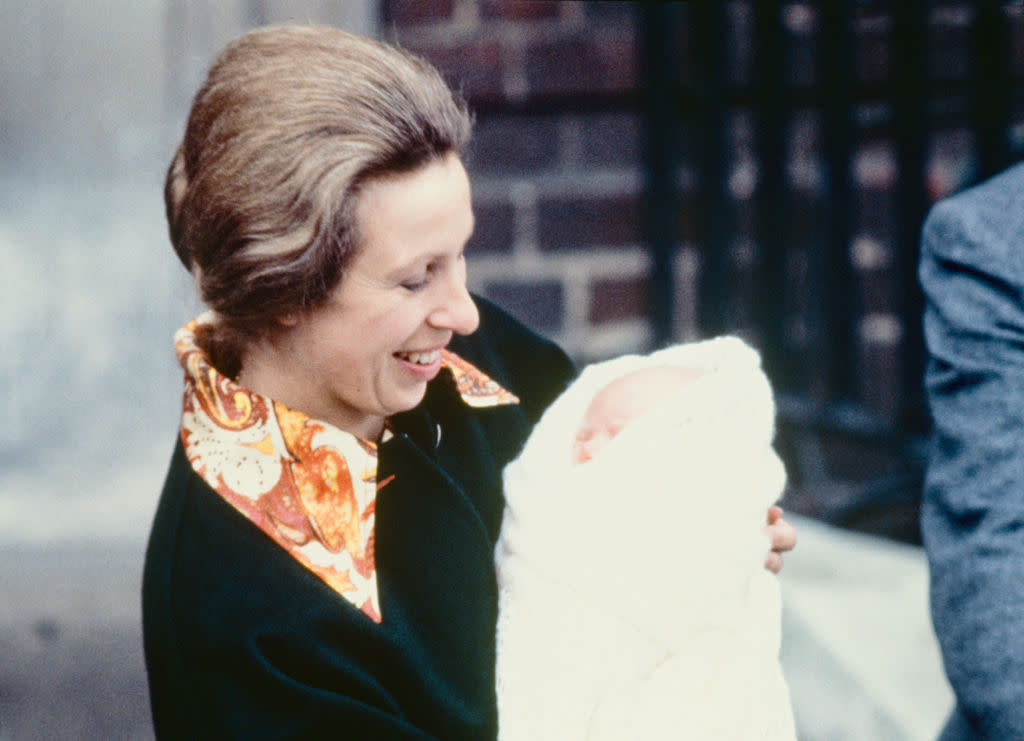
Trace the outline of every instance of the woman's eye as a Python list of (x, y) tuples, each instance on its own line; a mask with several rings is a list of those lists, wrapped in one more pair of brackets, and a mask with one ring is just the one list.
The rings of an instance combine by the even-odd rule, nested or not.
[(427, 279), (421, 280), (415, 280), (405, 281), (401, 283), (402, 288), (411, 291), (417, 291), (423, 288), (427, 285)]
[(432, 272), (428, 267), (425, 273), (414, 276), (402, 282), (401, 286), (407, 290), (412, 291), (417, 291), (422, 289), (427, 286), (431, 278)]
[(401, 282), (402, 287), (410, 291), (417, 291), (422, 289), (428, 285), (431, 279), (438, 270), (438, 266), (432, 263), (426, 267), (424, 275), (417, 275), (415, 278)]

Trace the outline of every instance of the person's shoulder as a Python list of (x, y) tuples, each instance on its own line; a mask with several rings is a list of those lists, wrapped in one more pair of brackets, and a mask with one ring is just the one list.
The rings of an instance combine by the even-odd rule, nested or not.
[(171, 625), (189, 635), (224, 640), (232, 622), (226, 616), (234, 616), (235, 626), (265, 624), (288, 612), (280, 607), (298, 595), (311, 599), (310, 595), (332, 594), (316, 575), (203, 480), (190, 463), (178, 441), (148, 542), (143, 587), (144, 619), (153, 632)]
[[(150, 532), (146, 556), (145, 585), (148, 591), (151, 584), (160, 582), (156, 591), (170, 593), (171, 581), (181, 574), (181, 562), (189, 558), (190, 549), (200, 542), (216, 542), (198, 540), (191, 537), (197, 522), (204, 527), (217, 527), (221, 514), (218, 508), (219, 498), (194, 470), (185, 453), (180, 437), (176, 442), (171, 462), (164, 483)], [(160, 599), (166, 599), (166, 595), (161, 594)]]
[(557, 344), (533, 331), (501, 308), (484, 298), (474, 295), (480, 314), (480, 326), (472, 335), (455, 337), (450, 346), (452, 351), (479, 368), (519, 397), (531, 416), (543, 409), (563, 390), (576, 373), (573, 363)]
[(1024, 161), (1010, 167), (987, 179), (939, 201), (936, 206), (955, 210), (994, 210), (1010, 205), (1024, 203)]
[(929, 212), (923, 227), (923, 247), (926, 253), (933, 253), (958, 261), (971, 261), (989, 256), (994, 262), (1007, 260), (1024, 268), (1024, 256), (1020, 246), (1024, 241), (1024, 163), (1020, 163), (985, 181), (936, 203)]
[(147, 550), (146, 567), (148, 577), (167, 581), (178, 578), (192, 569), (202, 573), (211, 579), (233, 560), (229, 557), (241, 547), (260, 546), (272, 542), (207, 483), (189, 461), (179, 437), (170, 464), (151, 529)]

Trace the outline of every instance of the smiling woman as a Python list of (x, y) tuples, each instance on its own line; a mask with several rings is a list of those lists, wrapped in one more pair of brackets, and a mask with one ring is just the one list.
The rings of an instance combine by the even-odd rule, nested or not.
[(247, 33), (223, 49), (194, 101), (182, 143), (169, 169), (165, 191), (171, 242), (210, 310), (178, 331), (174, 343), (186, 376), (181, 429), (149, 541), (143, 588), (144, 635), (151, 701), (158, 739), (358, 738), (363, 739), (494, 739), (496, 730), (494, 647), (497, 597), (492, 555), (503, 513), (501, 474), (542, 412), (574, 374), (564, 353), (467, 291), (464, 247), (473, 230), (470, 185), (459, 155), (470, 134), (470, 116), (430, 65), (393, 47), (323, 27), (271, 27)]
[[(431, 66), (399, 49), (325, 27), (288, 26), (257, 29), (227, 45), (194, 99), (184, 136), (167, 174), (165, 198), (171, 241), (209, 310), (177, 332), (174, 345), (185, 374), (180, 432), (149, 539), (143, 583), (144, 643), (154, 722), (158, 739), (259, 739), (308, 738), (493, 740), (498, 732), (495, 662), (498, 597), (493, 555), (505, 510), (501, 476), (548, 405), (575, 375), (563, 351), (467, 291), (464, 249), (474, 227), (469, 179), (459, 156), (470, 135), (470, 116)], [(788, 526), (775, 514), (776, 551), (792, 548)]]
[(283, 316), (281, 329), (244, 348), (239, 383), (369, 440), (379, 439), (388, 416), (412, 409), (422, 401), (428, 384), (441, 370), (441, 352), (455, 334), (468, 335), (478, 327), (479, 313), (467, 290), (463, 250), (473, 226), (468, 176), (457, 156), (451, 154), (413, 171), (370, 181), (363, 188), (354, 211), (363, 244), (346, 271), (346, 277), (317, 309)]

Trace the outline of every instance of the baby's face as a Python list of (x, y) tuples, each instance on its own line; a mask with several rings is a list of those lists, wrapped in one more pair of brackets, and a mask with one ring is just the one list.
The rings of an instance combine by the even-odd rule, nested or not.
[(659, 401), (701, 375), (700, 369), (677, 366), (657, 366), (636, 371), (620, 377), (603, 388), (594, 396), (584, 415), (575, 439), (572, 452), (572, 464), (578, 464), (589, 460), (630, 422), (645, 413)]

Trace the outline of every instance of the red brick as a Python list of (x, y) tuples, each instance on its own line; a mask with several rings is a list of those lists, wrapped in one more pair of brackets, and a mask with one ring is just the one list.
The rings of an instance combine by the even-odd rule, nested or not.
[(645, 317), (648, 312), (648, 282), (645, 276), (624, 279), (616, 278), (598, 280), (592, 284), (590, 294), (589, 321), (594, 324)]
[(542, 332), (550, 332), (560, 330), (563, 324), (564, 306), (564, 292), (560, 282), (552, 280), (521, 282), (494, 282), (487, 284), (484, 291), (485, 295), (535, 331)]
[(552, 0), (482, 0), (480, 7), (484, 18), (491, 19), (505, 19), (523, 21), (558, 18), (559, 12), (559, 2)]
[(583, 164), (591, 167), (636, 166), (641, 161), (641, 137), (639, 116), (631, 113), (603, 113), (581, 117), (583, 142), (582, 151)]
[(636, 88), (637, 82), (636, 38), (634, 28), (627, 26), (590, 33), (578, 33), (568, 38), (535, 42), (527, 46), (525, 67), (530, 96), (550, 96), (572, 94), (630, 92)]
[(629, 21), (634, 19), (639, 5), (633, 0), (602, 0), (598, 2), (583, 2), (587, 17), (596, 22)]
[(641, 240), (640, 204), (637, 197), (621, 195), (590, 198), (581, 197), (555, 198), (540, 201), (538, 219), (541, 248), (550, 251), (579, 249), (597, 245), (619, 245), (636, 243)]
[(407, 25), (451, 19), (454, 8), (454, 0), (383, 0), (383, 13), (385, 22), (389, 24)]
[(552, 169), (558, 165), (558, 122), (555, 117), (533, 114), (522, 116), (495, 115), (478, 118), (470, 148), (470, 156), (474, 170), (480, 172), (494, 172), (512, 175), (526, 174)]
[(403, 39), (403, 46), (409, 50), (424, 57), (438, 68), (450, 85), (470, 100), (502, 98), (502, 76), (504, 57), (502, 46), (497, 42), (484, 39), (478, 39), (452, 45), (428, 44), (414, 37)]
[(474, 204), (475, 222), (474, 232), (467, 246), (467, 252), (470, 256), (483, 253), (509, 253), (512, 249), (515, 233), (515, 210), (512, 204), (507, 202), (498, 202), (483, 204)]

